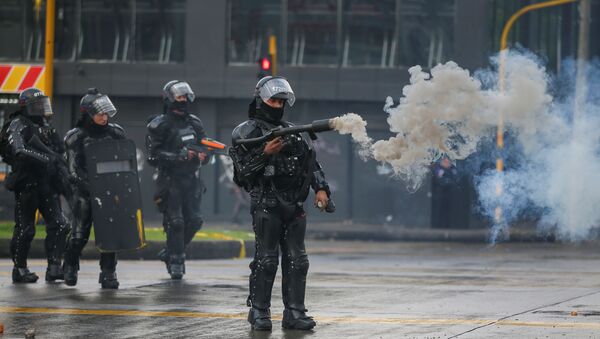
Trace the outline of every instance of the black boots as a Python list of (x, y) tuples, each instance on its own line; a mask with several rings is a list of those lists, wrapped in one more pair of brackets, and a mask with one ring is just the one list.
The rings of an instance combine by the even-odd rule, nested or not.
[(48, 264), (48, 265), (45, 276), (45, 280), (48, 282), (53, 282), (57, 280), (62, 280), (64, 277), (63, 270), (60, 264), (54, 263), (50, 264)]
[(64, 281), (66, 285), (70, 286), (74, 286), (77, 284), (78, 278), (78, 266), (70, 265), (66, 265), (63, 267), (64, 275)]
[(262, 310), (252, 307), (249, 312), (248, 317), (248, 321), (251, 325), (252, 329), (258, 331), (272, 331), (272, 324), (269, 310)]
[(105, 289), (118, 289), (119, 285), (119, 281), (117, 280), (117, 276), (115, 271), (102, 270), (99, 276), (99, 284), (100, 282), (102, 288)]
[(22, 268), (14, 267), (12, 273), (12, 277), (13, 283), (36, 283), (39, 277), (34, 273), (29, 271), (30, 270), (26, 267)]
[(164, 262), (166, 266), (167, 271), (170, 275), (170, 257), (168, 253), (166, 248), (163, 248), (162, 250), (158, 252), (157, 257), (158, 255), (159, 260)]
[[(283, 313), (282, 328), (293, 330), (303, 330), (307, 331), (312, 329), (316, 326), (316, 322), (303, 311), (292, 309), (288, 309), (286, 308)], [(251, 325), (252, 329), (258, 331), (272, 331), (272, 323), (269, 309), (263, 310), (251, 307), (248, 316), (248, 321)]]
[(285, 308), (283, 315), (282, 326), (285, 329), (306, 330), (310, 330), (316, 326), (316, 323), (313, 318), (306, 315), (305, 311), (302, 311), (294, 309), (289, 309)]
[(182, 279), (182, 278), (185, 273), (185, 254), (181, 254), (183, 255), (171, 255), (170, 258), (168, 268), (169, 272), (171, 276), (171, 279), (175, 280), (179, 280)]

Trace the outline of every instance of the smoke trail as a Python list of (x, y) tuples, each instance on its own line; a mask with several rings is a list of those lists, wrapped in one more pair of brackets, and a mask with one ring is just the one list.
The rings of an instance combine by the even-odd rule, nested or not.
[[(498, 76), (494, 69), (479, 71), (473, 76), (453, 62), (437, 65), (427, 74), (418, 65), (409, 69), (410, 83), (403, 88), (403, 95), (395, 108), (393, 99), (388, 97), (384, 109), (388, 114), (388, 123), (395, 136), (372, 143), (366, 133), (366, 123), (357, 115), (339, 120), (349, 122), (342, 130), (351, 131), (357, 142), (370, 150), (370, 156), (379, 161), (390, 164), (395, 174), (405, 181), (410, 190), (417, 190), (428, 173), (430, 165), (443, 153), (453, 160), (462, 160), (476, 153), (479, 147), (494, 136), (499, 114), (503, 115), (506, 128), (514, 142), (519, 145), (519, 152), (510, 155), (514, 160), (504, 173), (499, 174), (492, 170), (482, 173), (475, 173), (480, 208), (488, 217), (493, 218), (495, 208), (499, 203), (504, 212), (505, 224), (497, 226), (493, 231), (496, 236), (505, 231), (505, 227), (525, 213), (537, 212), (541, 231), (554, 231), (564, 239), (577, 240), (586, 239), (594, 226), (600, 226), (600, 98), (594, 89), (600, 88), (600, 83), (590, 83), (589, 98), (577, 124), (581, 129), (573, 130), (574, 71), (567, 68), (562, 79), (555, 83), (534, 55), (512, 52), (506, 55), (505, 72), (505, 90), (501, 93), (495, 86)], [(597, 62), (588, 71), (590, 79), (599, 79), (600, 68)], [(496, 185), (502, 182), (502, 195), (496, 195)], [(499, 57), (492, 59), (492, 65), (497, 67)]]
[(360, 115), (353, 113), (347, 113), (347, 114), (332, 119), (333, 128), (341, 134), (350, 134), (355, 142), (359, 144), (359, 154), (364, 158), (368, 157), (370, 153), (370, 148), (373, 140), (368, 135), (366, 129), (367, 123)]

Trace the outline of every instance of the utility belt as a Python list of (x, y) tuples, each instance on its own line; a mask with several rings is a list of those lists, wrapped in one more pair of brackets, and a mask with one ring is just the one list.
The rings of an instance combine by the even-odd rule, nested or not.
[(20, 191), (37, 185), (41, 183), (50, 181), (49, 177), (42, 171), (28, 171), (24, 168), (13, 168), (7, 175), (4, 183), (5, 187), (8, 191)]
[(275, 192), (271, 191), (263, 192), (254, 192), (254, 191), (250, 193), (251, 199), (251, 210), (252, 212), (258, 209), (263, 210), (267, 210), (276, 211), (276, 213), (284, 215), (292, 215), (303, 209), (303, 203), (304, 199), (294, 202), (283, 200), (281, 192)]
[(171, 171), (158, 170), (157, 189), (153, 197), (153, 201), (157, 207), (159, 212), (165, 213), (168, 207), (170, 193), (175, 185), (180, 189), (194, 190), (195, 194), (198, 198), (207, 191), (203, 180), (200, 177), (200, 170), (193, 172), (188, 172), (178, 173)]

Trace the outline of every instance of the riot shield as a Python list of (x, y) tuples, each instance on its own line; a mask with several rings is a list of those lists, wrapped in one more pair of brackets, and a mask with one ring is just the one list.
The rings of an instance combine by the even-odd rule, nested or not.
[(131, 140), (126, 139), (122, 140), (102, 140), (85, 145), (86, 164), (90, 188), (90, 194), (96, 247), (102, 252), (115, 252), (125, 250), (138, 249), (145, 246), (145, 236), (141, 210), (142, 204), (138, 178), (135, 143)]

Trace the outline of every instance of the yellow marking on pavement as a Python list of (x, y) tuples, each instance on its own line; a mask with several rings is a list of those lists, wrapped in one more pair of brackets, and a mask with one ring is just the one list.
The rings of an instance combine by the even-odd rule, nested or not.
[[(582, 329), (600, 329), (600, 323), (594, 322), (543, 322), (527, 321), (505, 320), (496, 321), (492, 319), (471, 319), (449, 318), (381, 318), (359, 317), (334, 317), (318, 316), (314, 318), (320, 323), (358, 324), (417, 325), (480, 325), (491, 324), (495, 326), (536, 327), (561, 328)], [(14, 307), (0, 306), (0, 313), (8, 314), (13, 313), (38, 314), (117, 316), (160, 317), (192, 318), (211, 319), (246, 319), (246, 313), (221, 313), (199, 312), (167, 311), (118, 310), (96, 309), (76, 309), (54, 308), (22, 307)], [(271, 319), (280, 321), (282, 316), (273, 316)]]
[(120, 316), (160, 317), (173, 317), (192, 318), (239, 319), (246, 319), (246, 313), (241, 313), (237, 314), (233, 313), (215, 313), (193, 312), (159, 311), (124, 310), (90, 309), (74, 309), (52, 308), (22, 307), (8, 307), (0, 306), (0, 313), (17, 313), (40, 314), (78, 315)]

